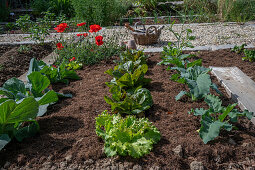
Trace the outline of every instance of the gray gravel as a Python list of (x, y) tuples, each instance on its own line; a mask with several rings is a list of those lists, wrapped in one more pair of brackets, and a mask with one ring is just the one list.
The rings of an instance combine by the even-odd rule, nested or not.
[[(242, 25), (235, 23), (223, 23), (187, 24), (183, 25), (185, 29), (190, 29), (194, 32), (190, 35), (196, 36), (196, 40), (192, 41), (193, 46), (221, 45), (232, 44), (240, 44), (244, 43), (249, 44), (255, 44), (255, 22), (250, 22)], [(133, 39), (131, 32), (124, 27), (107, 27), (109, 28), (104, 28), (97, 34), (103, 35), (105, 42), (109, 38), (113, 36), (120, 41), (127, 41)], [(165, 25), (160, 38), (159, 43), (151, 46), (138, 46), (139, 49), (152, 48), (157, 48), (165, 46), (170, 42), (176, 42), (176, 40), (172, 33), (169, 30), (169, 25)], [(16, 42), (31, 41), (31, 38), (25, 38), (29, 34), (2, 34), (0, 37), (0, 42)], [(56, 40), (61, 36), (57, 33), (51, 33), (46, 39), (46, 41)], [(70, 38), (76, 36), (77, 33), (65, 33), (61, 35), (66, 38)], [(172, 27), (177, 32), (181, 30), (182, 24), (177, 24)]]

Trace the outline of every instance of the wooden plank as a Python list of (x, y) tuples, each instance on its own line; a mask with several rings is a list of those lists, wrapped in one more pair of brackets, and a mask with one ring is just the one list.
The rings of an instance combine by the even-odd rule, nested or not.
[[(210, 67), (212, 70), (212, 74), (214, 74), (226, 90), (229, 96), (236, 102), (238, 102), (239, 107), (243, 110), (247, 109), (251, 112), (255, 113), (255, 82), (252, 80), (245, 74), (239, 69), (236, 67)], [(252, 122), (255, 126), (255, 117), (253, 117)]]

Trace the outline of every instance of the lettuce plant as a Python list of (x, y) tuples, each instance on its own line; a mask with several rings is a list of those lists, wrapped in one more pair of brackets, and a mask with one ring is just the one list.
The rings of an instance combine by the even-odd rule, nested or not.
[(153, 124), (147, 120), (149, 119), (143, 118), (138, 119), (134, 116), (128, 116), (125, 118), (120, 117), (122, 116), (116, 114), (112, 115), (108, 114), (106, 110), (96, 118), (96, 134), (100, 137), (105, 141), (104, 148), (105, 154), (108, 156), (112, 156), (117, 155), (126, 156), (128, 155), (135, 158), (139, 158), (149, 153), (152, 149), (154, 144), (159, 141), (161, 136), (160, 133), (156, 127), (152, 125)]
[(148, 56), (143, 53), (145, 52), (132, 50), (128, 50), (120, 54), (120, 60), (115, 60), (114, 62), (120, 65), (125, 63), (129, 61), (130, 61), (142, 64), (146, 64), (147, 62), (147, 60)]
[(138, 114), (143, 112), (151, 107), (153, 103), (152, 97), (150, 91), (144, 88), (140, 88), (136, 89), (133, 93), (132, 91), (127, 92), (119, 87), (120, 86), (114, 86), (110, 91), (112, 94), (112, 98), (105, 96), (104, 98), (107, 103), (111, 105), (111, 109), (115, 112), (123, 114)]
[(110, 81), (112, 82), (107, 82), (106, 85), (111, 88), (112, 88), (115, 86), (120, 86), (121, 88), (128, 89), (136, 89), (137, 87), (141, 87), (147, 84), (152, 80), (148, 78), (144, 78), (145, 73), (148, 71), (148, 67), (146, 64), (140, 65), (139, 65), (137, 69), (134, 70), (135, 65), (134, 62), (130, 61), (131, 62), (126, 62), (126, 63), (122, 65), (116, 66), (114, 70), (110, 69), (105, 72), (107, 74), (113, 77), (114, 78)]
[(233, 104), (229, 105), (226, 107), (222, 106), (222, 101), (218, 98), (220, 97), (212, 95), (208, 95), (205, 97), (205, 101), (208, 105), (209, 107), (210, 108), (206, 110), (202, 108), (198, 109), (199, 108), (193, 109), (189, 112), (192, 113), (196, 116), (201, 116), (201, 126), (199, 130), (199, 134), (205, 144), (212, 140), (214, 140), (219, 134), (221, 129), (226, 129), (224, 130), (230, 131), (232, 130), (232, 126), (231, 122), (237, 122), (239, 116), (245, 116), (249, 119), (253, 118), (253, 113), (246, 110), (244, 112), (240, 112), (236, 109), (234, 109), (237, 104)]

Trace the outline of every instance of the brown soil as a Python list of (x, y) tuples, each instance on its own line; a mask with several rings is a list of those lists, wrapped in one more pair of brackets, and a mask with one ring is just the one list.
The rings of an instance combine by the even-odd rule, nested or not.
[(7, 80), (13, 77), (18, 77), (25, 73), (28, 70), (30, 61), (32, 58), (41, 59), (45, 57), (50, 54), (53, 50), (50, 44), (46, 44), (44, 45), (30, 45), (31, 49), (29, 51), (25, 52), (20, 52), (18, 51), (19, 47), (17, 45), (16, 47), (10, 46), (1, 46), (0, 49), (0, 77), (0, 87)]
[[(255, 156), (255, 127), (251, 122), (245, 119), (241, 119), (236, 125), (239, 130), (234, 130), (231, 132), (222, 131), (219, 137), (205, 146), (196, 131), (200, 127), (199, 118), (188, 114), (188, 111), (192, 108), (208, 107), (203, 101), (193, 102), (188, 98), (184, 98), (180, 101), (175, 101), (174, 97), (182, 90), (187, 88), (184, 86), (169, 80), (170, 75), (174, 72), (166, 71), (167, 66), (160, 66), (156, 64), (160, 61), (159, 54), (151, 54), (148, 64), (149, 66), (148, 77), (152, 78), (152, 83), (147, 87), (151, 92), (154, 102), (153, 107), (146, 112), (146, 115), (160, 131), (162, 135), (160, 142), (154, 146), (154, 148), (150, 154), (140, 159), (134, 159), (127, 157), (118, 157), (114, 159), (116, 164), (121, 163), (124, 167), (136, 169), (139, 167), (143, 169), (149, 169), (152, 167), (159, 167), (163, 169), (189, 169), (191, 161), (201, 161), (207, 169), (225, 169), (230, 166), (245, 168), (254, 166)], [(104, 100), (104, 95), (109, 95), (109, 88), (104, 84), (112, 78), (104, 74), (107, 69), (113, 68), (115, 64), (111, 62), (105, 62), (97, 65), (87, 67), (77, 72), (83, 80), (71, 82), (70, 86), (60, 85), (53, 86), (54, 89), (63, 92), (70, 92), (74, 95), (73, 98), (63, 100), (52, 106), (46, 116), (38, 119), (41, 129), (39, 134), (33, 138), (27, 139), (22, 142), (12, 141), (4, 150), (0, 152), (0, 163), (3, 165), (6, 161), (10, 162), (9, 170), (15, 167), (38, 169), (45, 166), (45, 162), (50, 161), (51, 166), (45, 169), (50, 169), (52, 165), (61, 169), (63, 161), (69, 161), (69, 163), (77, 163), (80, 167), (94, 169), (104, 160), (108, 163), (113, 160), (106, 157), (102, 151), (103, 145), (103, 141), (95, 134), (95, 117), (106, 109), (110, 110), (109, 106)], [(240, 60), (241, 56), (226, 50), (211, 52), (201, 52), (198, 58), (202, 58), (205, 66), (237, 66), (250, 76), (255, 74), (255, 63), (244, 62)], [(181, 145), (183, 150), (183, 157), (174, 154), (172, 150), (179, 145)], [(226, 97), (221, 97), (225, 106), (232, 101)], [(92, 165), (85, 166), (87, 160), (92, 160)], [(224, 90), (221, 86), (220, 89), (226, 95)], [(214, 76), (212, 81), (216, 82)], [(103, 169), (107, 166), (105, 166), (98, 169)]]

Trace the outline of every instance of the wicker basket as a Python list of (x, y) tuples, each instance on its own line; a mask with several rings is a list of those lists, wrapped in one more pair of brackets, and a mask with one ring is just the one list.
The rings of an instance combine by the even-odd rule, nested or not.
[(158, 43), (158, 40), (160, 36), (161, 32), (161, 30), (162, 30), (164, 26), (163, 26), (160, 28), (159, 29), (155, 26), (151, 26), (146, 29), (144, 25), (142, 23), (143, 29), (141, 30), (142, 29), (138, 30), (137, 27), (139, 23), (140, 25), (140, 22), (139, 22), (135, 24), (135, 28), (136, 28), (132, 33), (134, 37), (134, 39), (136, 43), (136, 44), (143, 45), (148, 45)]

